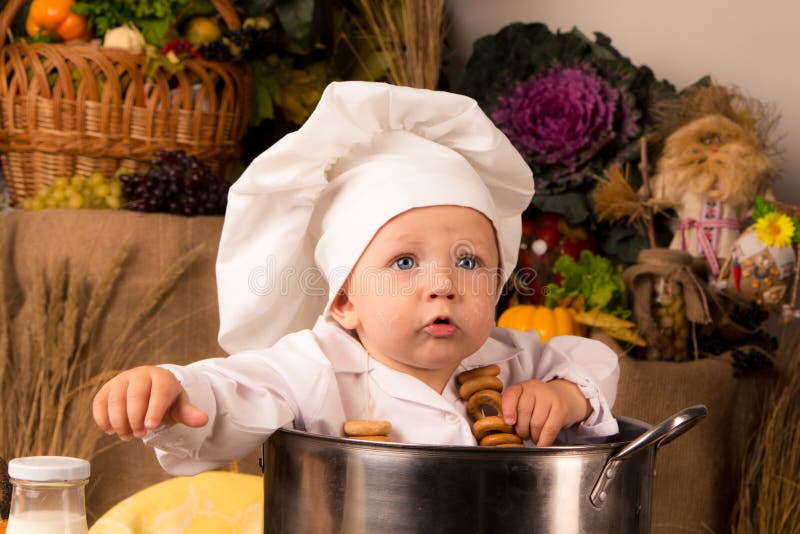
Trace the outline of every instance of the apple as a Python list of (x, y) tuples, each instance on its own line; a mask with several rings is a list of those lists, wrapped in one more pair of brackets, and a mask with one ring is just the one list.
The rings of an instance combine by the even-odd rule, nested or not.
[(590, 252), (597, 253), (598, 247), (596, 240), (591, 236), (583, 240), (565, 240), (562, 245), (563, 251), (577, 261), (579, 260), (580, 252), (584, 250), (589, 250)]

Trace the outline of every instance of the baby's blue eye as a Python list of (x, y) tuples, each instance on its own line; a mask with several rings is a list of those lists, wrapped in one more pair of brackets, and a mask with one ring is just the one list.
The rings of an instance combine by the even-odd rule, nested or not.
[(472, 270), (477, 269), (478, 265), (477, 259), (473, 256), (464, 256), (459, 258), (456, 265), (460, 268), (468, 270)]
[(415, 261), (412, 257), (408, 256), (404, 256), (399, 258), (394, 262), (393, 266), (398, 269), (403, 270), (407, 270), (412, 268), (416, 265)]

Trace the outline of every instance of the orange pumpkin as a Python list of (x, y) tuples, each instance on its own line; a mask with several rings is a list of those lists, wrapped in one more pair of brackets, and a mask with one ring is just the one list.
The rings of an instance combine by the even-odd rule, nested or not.
[(558, 307), (551, 309), (544, 306), (524, 305), (510, 306), (497, 320), (497, 326), (507, 328), (524, 331), (532, 330), (538, 333), (541, 341), (545, 342), (554, 336), (563, 335), (584, 335), (585, 331), (583, 326), (575, 322), (572, 311), (568, 308)]

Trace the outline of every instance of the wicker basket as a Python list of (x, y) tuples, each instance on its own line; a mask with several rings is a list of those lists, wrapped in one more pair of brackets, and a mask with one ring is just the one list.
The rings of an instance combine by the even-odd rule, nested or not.
[[(240, 142), (246, 126), (251, 89), (251, 75), (247, 65), (191, 59), (185, 61), (185, 69), (172, 75), (161, 68), (152, 78), (146, 78), (146, 55), (89, 44), (8, 43), (0, 47), (0, 158), (12, 204), (17, 204), (56, 178), (99, 171), (110, 177), (118, 168), (141, 173), (159, 150), (183, 150), (209, 164), (216, 172), (223, 173), (227, 164), (241, 156)], [(8, 30), (17, 12), (27, 0), (10, 0), (0, 12), (0, 45), (7, 39)], [(238, 29), (240, 22), (235, 10), (227, 0), (211, 0), (229, 29)]]

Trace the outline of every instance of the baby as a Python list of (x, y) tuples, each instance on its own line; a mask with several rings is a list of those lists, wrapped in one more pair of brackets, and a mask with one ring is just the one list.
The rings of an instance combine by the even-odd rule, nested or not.
[(494, 328), (494, 311), (500, 289), (515, 264), (520, 235), (520, 216), (533, 194), (533, 181), (525, 162), (471, 99), (462, 96), (365, 82), (332, 83), (306, 124), (257, 158), (231, 190), (217, 265), (221, 320), (220, 342), (233, 356), (200, 361), (187, 366), (143, 366), (121, 373), (102, 387), (93, 404), (94, 417), (100, 427), (125, 439), (140, 437), (155, 448), (163, 468), (174, 474), (192, 474), (249, 454), (281, 426), (340, 436), (344, 422), (356, 419), (390, 420), (393, 442), (449, 445), (475, 445), (464, 401), (458, 397), (457, 373), (496, 364), (505, 387), (502, 398), (503, 416), (520, 436), (540, 446), (551, 445), (560, 433), (565, 440), (614, 434), (618, 427), (611, 413), (618, 375), (617, 356), (600, 342), (572, 336), (556, 337), (543, 346), (535, 333)]

